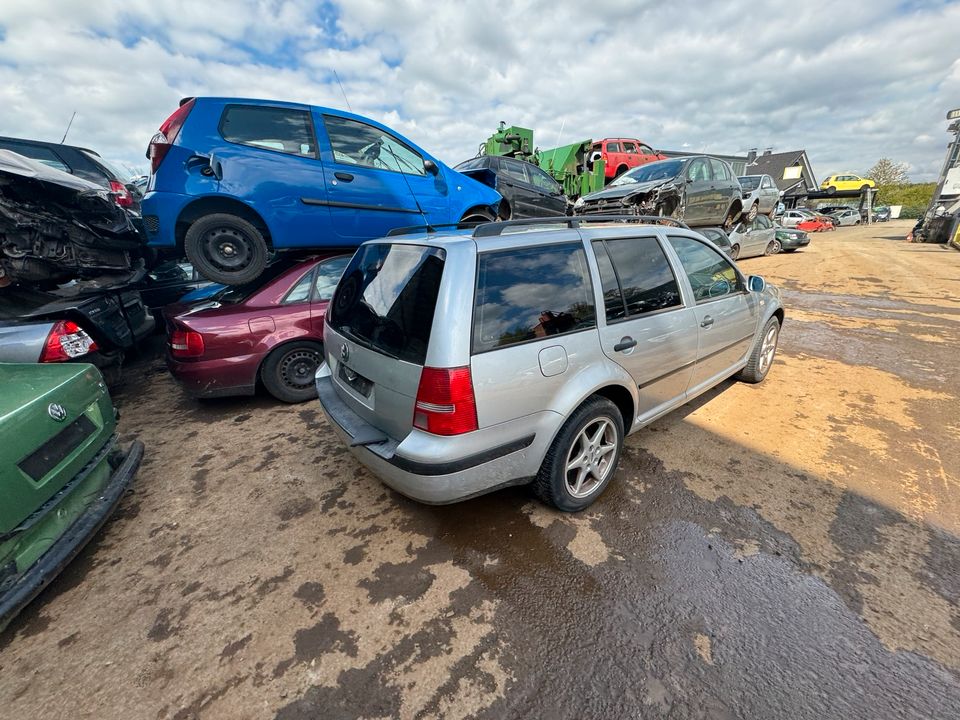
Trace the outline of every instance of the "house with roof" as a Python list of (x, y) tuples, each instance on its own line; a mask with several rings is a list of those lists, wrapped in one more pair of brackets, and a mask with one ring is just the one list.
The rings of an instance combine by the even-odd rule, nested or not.
[(819, 186), (805, 150), (797, 150), (779, 153), (773, 153), (768, 149), (758, 156), (755, 150), (747, 154), (746, 175), (769, 174), (782, 193), (782, 200), (787, 208), (793, 208), (804, 203), (809, 193), (818, 191)]

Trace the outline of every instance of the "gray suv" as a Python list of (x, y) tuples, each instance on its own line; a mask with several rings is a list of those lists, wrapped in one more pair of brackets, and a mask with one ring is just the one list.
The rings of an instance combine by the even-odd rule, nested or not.
[(583, 218), (487, 223), (474, 228), (398, 234), (362, 244), (345, 270), (329, 307), (324, 330), (325, 358), (315, 376), (320, 403), (332, 426), (358, 459), (395, 490), (426, 503), (450, 503), (505, 486), (531, 482), (540, 498), (564, 511), (578, 511), (593, 503), (615, 472), (625, 437), (731, 376), (760, 383), (771, 367), (784, 314), (778, 291), (757, 276), (746, 278), (714, 244), (679, 223), (633, 216), (626, 218)]

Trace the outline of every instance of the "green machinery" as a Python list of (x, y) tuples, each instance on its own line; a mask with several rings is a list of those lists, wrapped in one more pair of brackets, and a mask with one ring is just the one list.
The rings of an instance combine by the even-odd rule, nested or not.
[(601, 158), (591, 159), (592, 140), (586, 140), (546, 150), (534, 149), (532, 129), (515, 126), (508, 127), (502, 121), (497, 131), (480, 146), (480, 155), (506, 156), (527, 161), (537, 165), (554, 177), (561, 185), (565, 193), (571, 200), (604, 187), (604, 162)]

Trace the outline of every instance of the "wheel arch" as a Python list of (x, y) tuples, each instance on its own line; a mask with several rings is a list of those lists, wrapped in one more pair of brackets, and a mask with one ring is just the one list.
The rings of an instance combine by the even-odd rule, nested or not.
[(324, 346), (323, 340), (308, 336), (297, 336), (278, 340), (268, 347), (261, 358), (257, 366), (255, 374), (254, 381), (257, 385), (262, 385), (262, 371), (265, 364), (268, 359), (284, 348), (294, 343), (303, 342), (314, 344), (320, 348), (322, 354)]
[(204, 196), (193, 201), (182, 209), (175, 224), (175, 238), (177, 248), (182, 251), (186, 234), (190, 225), (204, 216), (217, 213), (223, 213), (235, 215), (249, 222), (261, 232), (268, 247), (272, 249), (272, 236), (266, 222), (260, 214), (249, 205), (237, 199), (223, 196)]

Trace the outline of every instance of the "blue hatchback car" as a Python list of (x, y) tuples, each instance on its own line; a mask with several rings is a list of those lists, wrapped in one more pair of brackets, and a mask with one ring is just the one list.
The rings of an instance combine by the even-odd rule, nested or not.
[(287, 102), (225, 98), (187, 98), (152, 138), (147, 153), (152, 170), (141, 208), (150, 246), (185, 253), (199, 273), (212, 281), (232, 285), (247, 283), (259, 276), (273, 250), (352, 247), (402, 226), (495, 220), (501, 196), (491, 187), (454, 171), (400, 135), (373, 120), (332, 109)]

